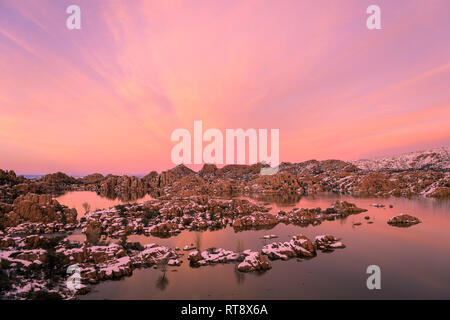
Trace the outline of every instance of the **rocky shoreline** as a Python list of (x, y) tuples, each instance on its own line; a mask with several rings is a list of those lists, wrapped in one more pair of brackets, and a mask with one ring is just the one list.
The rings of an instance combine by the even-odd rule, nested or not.
[(93, 191), (102, 196), (113, 199), (118, 198), (123, 201), (135, 200), (149, 193), (155, 197), (185, 197), (195, 195), (221, 196), (262, 194), (266, 195), (301, 196), (319, 194), (323, 192), (334, 192), (357, 196), (397, 196), (408, 197), (420, 195), (437, 198), (450, 198), (450, 171), (420, 170), (388, 171), (373, 171), (361, 169), (351, 163), (338, 160), (330, 160), (320, 161), (313, 160), (300, 163), (281, 163), (277, 175), (260, 175), (261, 168), (267, 166), (259, 163), (252, 165), (228, 165), (218, 169), (215, 165), (205, 165), (198, 173), (182, 165), (158, 174), (154, 171), (143, 177), (91, 174), (82, 178), (74, 178), (60, 172), (46, 175), (38, 179), (27, 179), (10, 171), (0, 170), (0, 203), (12, 204), (16, 198), (30, 193), (59, 195), (69, 191)]
[[(50, 174), (38, 179), (31, 180), (16, 176), (13, 171), (0, 171), (0, 299), (72, 299), (89, 291), (90, 286), (105, 280), (119, 279), (132, 274), (134, 269), (165, 265), (178, 266), (182, 264), (184, 254), (177, 248), (170, 248), (153, 244), (144, 245), (128, 242), (127, 237), (133, 235), (150, 235), (162, 238), (175, 236), (183, 231), (200, 231), (232, 228), (236, 233), (248, 230), (270, 229), (279, 224), (291, 224), (303, 227), (320, 224), (325, 221), (336, 220), (367, 211), (345, 201), (336, 201), (327, 208), (294, 208), (288, 211), (271, 212), (269, 206), (254, 203), (239, 197), (247, 195), (297, 197), (325, 192), (335, 192), (363, 196), (405, 196), (420, 195), (443, 198), (449, 198), (449, 172), (429, 171), (382, 172), (364, 171), (344, 161), (331, 160), (327, 161), (310, 161), (298, 164), (282, 163), (278, 173), (272, 176), (263, 176), (259, 174), (263, 164), (226, 166), (220, 169), (213, 165), (206, 165), (197, 173), (181, 165), (160, 174), (153, 172), (141, 178), (95, 174), (80, 178), (74, 178), (62, 173)], [(239, 272), (259, 272), (272, 269), (271, 260), (306, 259), (315, 257), (318, 251), (331, 251), (346, 246), (332, 235), (317, 236), (313, 242), (301, 234), (286, 242), (273, 242), (261, 247), (258, 251), (244, 250), (237, 252), (221, 248), (212, 248), (202, 251), (192, 245), (186, 245), (190, 267), (200, 267), (216, 263), (235, 263)], [(54, 197), (65, 192), (74, 190), (93, 191), (108, 197), (116, 197), (128, 201), (150, 193), (154, 199), (141, 203), (120, 205), (107, 209), (88, 212), (78, 221), (76, 210), (61, 205)], [(77, 266), (82, 281), (75, 292), (67, 287), (68, 266)], [(396, 226), (409, 226), (420, 222), (417, 218), (406, 215), (392, 217), (388, 224)], [(87, 236), (84, 243), (70, 242), (67, 237), (75, 230), (80, 230)], [(121, 240), (116, 243), (106, 243), (105, 238)], [(277, 238), (268, 234), (267, 239)]]
[[(295, 208), (287, 212), (269, 213), (270, 208), (242, 199), (210, 199), (204, 196), (170, 199), (156, 199), (137, 204), (120, 205), (104, 210), (89, 212), (78, 221), (72, 219), (77, 216), (72, 209), (62, 206), (55, 200), (32, 194), (14, 204), (21, 207), (24, 201), (33, 209), (34, 214), (15, 220), (7, 220), (8, 226), (0, 231), (1, 291), (3, 299), (25, 299), (48, 298), (74, 299), (79, 295), (89, 292), (90, 286), (106, 280), (113, 280), (132, 275), (134, 269), (165, 265), (180, 266), (184, 255), (178, 248), (170, 248), (152, 243), (145, 245), (126, 241), (129, 235), (152, 235), (161, 238), (175, 236), (184, 230), (191, 231), (215, 230), (230, 227), (237, 232), (245, 230), (270, 229), (280, 223), (302, 226), (317, 225), (324, 221), (340, 219), (366, 211), (348, 202), (337, 200), (327, 209), (316, 208), (312, 209)], [(332, 235), (317, 236), (313, 242), (301, 234), (286, 242), (274, 242), (264, 245), (259, 251), (247, 250), (236, 252), (220, 248), (211, 248), (200, 252), (195, 245), (186, 245), (183, 251), (190, 251), (187, 258), (191, 267), (199, 267), (217, 263), (235, 263), (239, 272), (259, 272), (272, 269), (271, 260), (306, 259), (315, 257), (318, 251), (332, 251), (346, 246)], [(69, 265), (78, 268), (81, 282), (76, 291), (68, 289), (67, 282)], [(67, 237), (74, 229), (80, 229), (87, 236), (84, 243), (70, 241)], [(47, 214), (56, 214), (58, 222), (49, 222)], [(62, 222), (63, 213), (70, 213), (71, 219)], [(107, 239), (118, 239), (117, 243), (108, 243)], [(267, 235), (265, 239), (275, 239), (276, 235)], [(37, 217), (43, 217), (41, 222), (35, 221)]]

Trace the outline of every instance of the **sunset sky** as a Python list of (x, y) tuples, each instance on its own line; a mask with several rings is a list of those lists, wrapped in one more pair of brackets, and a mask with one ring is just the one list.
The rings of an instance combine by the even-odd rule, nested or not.
[[(338, 159), (347, 160), (450, 145), (450, 0), (351, 0), (293, 1), (199, 0), (168, 1), (164, 0), (0, 0), (0, 167), (21, 174), (37, 174), (61, 171), (76, 175), (96, 172), (122, 174), (143, 174), (172, 167), (170, 152), (175, 143), (170, 141), (171, 132), (178, 128), (193, 129), (193, 120), (202, 120), (204, 129), (253, 128), (280, 129), (280, 161), (297, 162), (312, 159)], [(66, 8), (72, 4), (80, 5), (82, 12), (82, 30), (66, 29)], [(366, 9), (371, 3), (381, 6), (382, 30), (368, 30)]]

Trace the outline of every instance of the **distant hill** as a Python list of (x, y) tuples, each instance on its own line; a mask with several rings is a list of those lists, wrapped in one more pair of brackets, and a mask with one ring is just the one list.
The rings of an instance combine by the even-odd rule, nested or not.
[(450, 152), (449, 148), (442, 147), (423, 151), (418, 151), (406, 153), (385, 157), (380, 157), (369, 159), (364, 159), (349, 162), (363, 170), (376, 171), (395, 171), (418, 170), (450, 171)]

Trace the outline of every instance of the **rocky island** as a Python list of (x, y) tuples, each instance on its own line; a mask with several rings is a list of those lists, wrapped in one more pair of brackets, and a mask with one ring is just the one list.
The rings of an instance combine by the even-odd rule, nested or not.
[[(259, 175), (264, 164), (226, 166), (219, 168), (214, 165), (205, 165), (198, 173), (182, 165), (160, 173), (152, 172), (142, 177), (93, 174), (78, 179), (63, 173), (49, 174), (36, 179), (27, 179), (10, 171), (0, 170), (0, 297), (4, 299), (28, 299), (49, 298), (72, 299), (89, 291), (91, 286), (103, 281), (130, 276), (136, 268), (157, 267), (161, 265), (180, 266), (185, 255), (178, 249), (152, 243), (143, 245), (138, 242), (130, 242), (126, 239), (134, 234), (162, 238), (175, 237), (183, 231), (212, 231), (231, 228), (237, 233), (252, 230), (269, 230), (280, 224), (302, 227), (316, 226), (326, 221), (340, 220), (367, 211), (347, 201), (336, 200), (324, 208), (295, 208), (274, 212), (269, 205), (250, 201), (241, 197), (257, 198), (261, 196), (299, 197), (329, 192), (357, 196), (388, 196), (449, 198), (450, 180), (448, 161), (440, 161), (441, 166), (431, 166), (428, 158), (426, 167), (421, 167), (414, 161), (415, 167), (388, 170), (386, 164), (377, 170), (366, 162), (347, 162), (336, 160), (317, 161), (313, 160), (300, 163), (282, 163), (276, 175)], [(238, 272), (263, 272), (273, 268), (272, 260), (309, 259), (316, 257), (318, 251), (329, 252), (346, 246), (334, 235), (317, 235), (313, 241), (299, 232), (288, 241), (271, 241), (277, 235), (269, 235), (263, 238), (270, 242), (256, 250), (248, 249), (237, 251), (226, 248), (210, 248), (202, 251), (194, 245), (186, 244), (187, 258), (190, 267), (197, 268), (214, 264), (235, 263)], [(82, 215), (74, 209), (60, 204), (55, 197), (69, 191), (92, 191), (102, 196), (123, 199), (124, 203), (105, 209), (89, 211)], [(408, 226), (421, 222), (418, 218), (405, 214), (393, 217), (386, 223), (396, 226)], [(75, 291), (67, 286), (68, 266), (77, 266), (81, 280)], [(84, 242), (72, 242), (68, 238), (77, 229), (87, 236)], [(138, 203), (126, 203), (145, 194), (151, 194), (152, 200)], [(376, 208), (386, 207), (377, 203)]]

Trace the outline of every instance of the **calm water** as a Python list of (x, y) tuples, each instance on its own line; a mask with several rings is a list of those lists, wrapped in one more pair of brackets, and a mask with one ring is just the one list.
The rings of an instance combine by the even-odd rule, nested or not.
[[(107, 281), (93, 287), (93, 291), (81, 299), (402, 299), (450, 299), (450, 200), (440, 201), (422, 198), (411, 199), (395, 198), (357, 198), (335, 195), (326, 195), (318, 197), (305, 197), (293, 205), (306, 208), (327, 207), (336, 199), (348, 200), (369, 211), (362, 214), (351, 216), (344, 220), (326, 221), (319, 226), (301, 227), (281, 224), (270, 230), (234, 232), (232, 227), (217, 231), (195, 232), (186, 231), (174, 237), (166, 239), (142, 236), (130, 236), (128, 240), (183, 248), (186, 244), (199, 243), (202, 250), (212, 247), (219, 247), (235, 250), (239, 247), (257, 250), (267, 243), (275, 241), (287, 241), (295, 234), (304, 234), (311, 238), (321, 234), (331, 234), (341, 238), (347, 248), (328, 253), (322, 253), (310, 260), (272, 261), (272, 269), (262, 274), (249, 273), (245, 274), (237, 272), (234, 264), (190, 268), (185, 254), (182, 267), (168, 267), (164, 277), (161, 269), (136, 269), (132, 276), (118, 281)], [(387, 225), (388, 218), (399, 213), (408, 213), (420, 218), (423, 223), (407, 228), (398, 228)], [(366, 267), (374, 264), (380, 266), (382, 275), (381, 290), (368, 290), (366, 286)], [(288, 210), (292, 205), (286, 207), (279, 202), (272, 204), (273, 211)], [(278, 239), (266, 240), (260, 239), (267, 234), (276, 234)], [(386, 208), (376, 208), (369, 205), (376, 203), (386, 204)], [(374, 224), (368, 224), (363, 216), (369, 215)], [(362, 226), (353, 226), (353, 222), (361, 222)], [(63, 204), (69, 204), (60, 199)]]
[(146, 195), (143, 197), (132, 201), (128, 201), (124, 202), (118, 198), (114, 199), (111, 199), (104, 197), (99, 196), (96, 192), (88, 191), (72, 191), (64, 194), (55, 198), (60, 204), (68, 206), (70, 208), (76, 208), (78, 215), (78, 219), (85, 215), (85, 210), (83, 207), (84, 202), (90, 205), (92, 211), (95, 210), (106, 209), (120, 204), (127, 203), (134, 203), (146, 201), (153, 199), (150, 195)]

